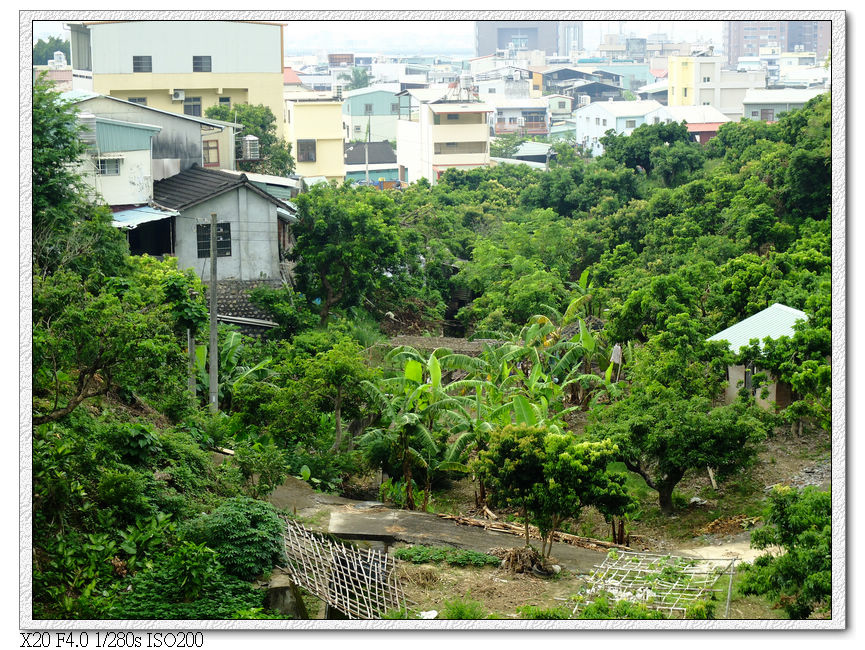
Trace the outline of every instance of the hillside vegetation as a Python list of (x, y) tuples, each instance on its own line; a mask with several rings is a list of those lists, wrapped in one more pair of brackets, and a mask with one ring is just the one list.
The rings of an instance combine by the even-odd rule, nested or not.
[[(33, 251), (33, 612), (35, 618), (267, 618), (262, 592), (251, 583), (281, 561), (279, 513), (263, 499), (290, 474), (333, 493), (380, 468), (389, 476), (379, 496), (401, 507), (427, 509), (444, 479), (475, 477), (479, 498), (551, 533), (591, 511), (622, 532), (640, 505), (635, 479), (652, 488), (664, 517), (678, 511), (674, 490), (690, 469), (711, 467), (721, 483), (754, 462), (760, 444), (781, 428), (827, 439), (831, 428), (830, 102), (827, 94), (773, 123), (726, 123), (707, 147), (691, 143), (682, 125), (642, 126), (629, 138), (607, 135), (605, 156), (585, 161), (563, 144), (549, 172), (509, 165), (445, 173), (434, 187), (423, 180), (401, 191), (320, 184), (298, 198), (295, 288), (256, 290), (252, 297), (280, 325), (261, 341), (220, 326), (220, 413), (208, 413), (205, 354), (192, 369), (195, 397), (189, 390), (187, 330), (207, 341), (206, 293), (195, 275), (167, 260), (131, 256), (106, 207), (91, 203), (69, 166), (81, 152), (73, 114), (47, 85), (37, 83), (34, 94)], [(707, 337), (779, 301), (809, 316), (793, 336), (753, 346), (740, 359)], [(746, 388), (733, 404), (721, 404), (726, 367), (745, 358), (791, 385), (794, 403), (776, 413), (759, 408)], [(446, 331), (487, 341), (479, 356), (383, 346), (384, 332), (439, 335)], [(764, 562), (747, 585), (752, 592), (797, 599), (795, 584), (766, 588), (773, 566)], [(828, 607), (826, 583), (807, 586), (808, 603), (786, 609), (793, 616)], [(209, 451), (218, 446), (235, 450), (231, 464), (214, 465)], [(756, 392), (768, 379), (765, 373), (753, 378)]]

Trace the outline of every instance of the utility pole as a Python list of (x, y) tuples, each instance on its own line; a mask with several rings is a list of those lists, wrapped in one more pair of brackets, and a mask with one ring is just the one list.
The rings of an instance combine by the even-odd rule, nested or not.
[(210, 255), (211, 259), (210, 280), (210, 326), (209, 349), (209, 401), (210, 413), (218, 413), (218, 342), (217, 319), (217, 215), (214, 211), (211, 215), (210, 236)]
[(371, 135), (371, 131), (370, 127), (371, 123), (371, 116), (368, 116), (367, 137), (367, 141), (365, 147), (365, 179), (368, 186), (370, 181), (369, 174), (368, 148), (370, 141)]

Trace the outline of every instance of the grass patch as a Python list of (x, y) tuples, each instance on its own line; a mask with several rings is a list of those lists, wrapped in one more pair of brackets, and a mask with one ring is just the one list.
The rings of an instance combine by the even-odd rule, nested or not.
[(474, 566), (478, 567), (487, 566), (499, 566), (501, 560), (494, 556), (470, 550), (445, 547), (412, 546), (398, 549), (393, 553), (395, 558), (416, 564), (423, 564), (430, 563), (434, 564), (443, 563), (453, 566)]

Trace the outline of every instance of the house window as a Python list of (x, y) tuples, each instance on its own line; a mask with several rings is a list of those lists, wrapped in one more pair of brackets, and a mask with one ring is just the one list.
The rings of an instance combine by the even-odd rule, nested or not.
[(703, 77), (702, 79), (703, 83), (711, 83), (711, 78), (709, 77)]
[(392, 103), (391, 106), (391, 113), (394, 114), (399, 114), (399, 103)]
[(119, 167), (120, 167), (120, 163), (119, 159), (99, 159), (97, 162), (98, 166), (97, 175), (116, 176), (120, 174)]
[(596, 117), (595, 119), (595, 123), (596, 125), (600, 125), (600, 118)]
[[(230, 223), (217, 223), (216, 238), (216, 243), (217, 257), (224, 257), (231, 256), (231, 238)], [(210, 258), (210, 248), (211, 224), (197, 224), (197, 254), (198, 258)]]
[(447, 114), (447, 120), (459, 120), (459, 114)]
[(710, 102), (706, 101), (707, 102), (702, 102), (702, 105), (707, 106), (711, 105), (710, 104)]
[(316, 140), (297, 140), (297, 162), (316, 162)]
[(147, 105), (147, 101), (146, 97), (130, 97), (126, 100), (132, 103), (133, 103), (146, 106)]
[(757, 117), (759, 116), (759, 112), (755, 110), (756, 111), (751, 111), (751, 116), (753, 117)]
[(683, 88), (683, 97), (687, 97), (688, 95), (688, 88), (686, 87), (687, 88)]
[(660, 118), (656, 117), (655, 117), (653, 121), (654, 124), (659, 124), (660, 122)]
[(364, 104), (364, 114), (367, 115), (371, 115), (373, 112), (373, 104)]
[(133, 56), (133, 73), (152, 73), (152, 56)]
[(558, 108), (561, 109), (565, 109), (566, 107), (566, 102), (562, 101), (559, 101), (558, 104)]
[(231, 107), (231, 98), (229, 97), (219, 97), (219, 106)]
[(494, 88), (488, 88), (487, 91), (490, 94), (494, 94), (496, 93), (496, 89)]
[(360, 133), (361, 129), (360, 125), (355, 125), (354, 128), (354, 132), (356, 133)]
[(607, 120), (605, 119), (602, 120), (602, 125), (605, 126), (607, 125)]
[(193, 58), (192, 68), (193, 72), (211, 72), (211, 56), (201, 56), (195, 55)]
[(219, 158), (218, 141), (214, 140), (205, 140), (203, 143), (203, 163), (205, 167), (219, 167)]
[(625, 124), (625, 128), (636, 128), (636, 120), (626, 120)]
[(760, 119), (763, 121), (774, 121), (774, 109), (761, 109), (760, 114)]
[(201, 117), (202, 113), (201, 108), (201, 97), (186, 97), (183, 104), (184, 110), (184, 114), (190, 116)]

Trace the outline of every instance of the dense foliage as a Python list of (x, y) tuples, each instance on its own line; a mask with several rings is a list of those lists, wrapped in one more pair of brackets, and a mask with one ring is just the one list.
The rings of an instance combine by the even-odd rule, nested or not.
[[(291, 144), (277, 135), (276, 118), (269, 107), (261, 104), (255, 105), (243, 103), (230, 106), (220, 104), (208, 107), (205, 112), (206, 117), (223, 121), (243, 125), (236, 138), (236, 148), (237, 166), (238, 170), (281, 176), (287, 176), (294, 172), (295, 162), (291, 152)], [(258, 138), (259, 152), (259, 160), (241, 160), (242, 156), (241, 143), (242, 137), (251, 135)]]
[[(511, 165), (444, 173), (434, 186), (423, 180), (397, 191), (319, 184), (299, 197), (292, 287), (258, 289), (251, 298), (280, 325), (265, 338), (253, 339), (220, 327), (220, 413), (211, 416), (202, 406), (208, 385), (206, 345), (194, 350), (191, 367), (185, 330), (206, 341), (206, 306), (200, 281), (170, 260), (129, 257), (123, 234), (110, 226), (110, 215), (74, 173), (83, 150), (74, 113), (41, 81), (34, 88), (33, 251), (33, 388), (34, 614), (39, 617), (263, 616), (261, 598), (244, 583), (279, 562), (277, 513), (262, 501), (290, 474), (326, 491), (341, 491), (352, 478), (383, 471), (382, 496), (406, 508), (432, 509), (437, 491), (451, 478), (473, 476), (481, 502), (508, 509), (540, 528), (549, 545), (553, 532), (591, 507), (611, 523), (633, 515), (636, 501), (628, 483), (638, 477), (656, 493), (663, 513), (675, 512), (674, 490), (688, 471), (712, 468), (720, 481), (750, 466), (762, 441), (779, 425), (825, 437), (831, 423), (830, 98), (822, 96), (771, 124), (747, 121), (726, 124), (706, 147), (690, 142), (682, 125), (648, 125), (628, 137), (608, 135), (605, 155), (587, 161), (568, 143), (558, 143), (549, 171)], [(828, 573), (805, 550), (823, 544), (823, 529), (783, 522), (798, 506), (774, 495), (772, 520), (792, 559), (801, 551), (812, 581), (805, 584), (778, 560), (756, 562), (749, 587), (777, 598), (797, 617), (824, 605)], [(777, 302), (808, 314), (793, 336), (755, 342), (737, 354), (705, 339)], [(452, 334), (481, 340), (480, 351), (378, 346), (386, 333)], [(722, 403), (728, 365), (751, 362), (761, 370), (732, 404)], [(771, 379), (789, 383), (793, 398), (786, 408), (758, 409), (754, 400)], [(237, 106), (270, 147), (271, 162), (281, 157), (266, 114)], [(613, 602), (596, 606), (596, 617), (641, 616), (646, 613)], [(210, 456), (215, 446), (236, 451), (217, 466)], [(486, 615), (454, 600), (454, 615)], [(825, 506), (803, 496), (810, 512)]]
[(800, 491), (789, 488), (775, 488), (771, 494), (766, 516), (766, 526), (753, 532), (751, 540), (752, 547), (769, 551), (745, 567), (745, 574), (739, 589), (745, 594), (759, 594), (768, 596), (793, 619), (808, 618), (814, 611), (829, 612), (831, 604), (831, 575), (832, 553), (831, 518), (831, 493), (818, 491), (811, 487)]

